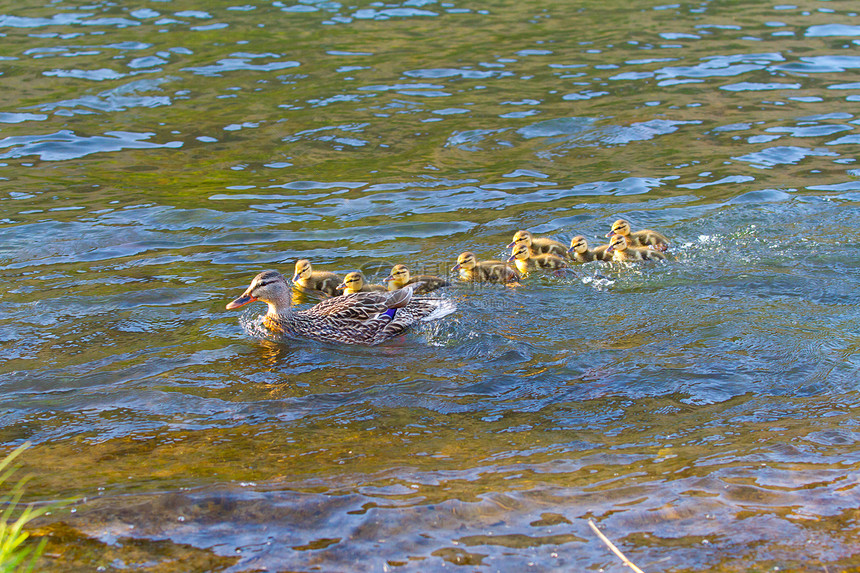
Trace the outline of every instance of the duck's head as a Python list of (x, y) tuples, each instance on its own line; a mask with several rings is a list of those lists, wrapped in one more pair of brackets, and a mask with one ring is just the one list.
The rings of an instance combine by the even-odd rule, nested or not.
[(384, 282), (394, 281), (395, 284), (404, 285), (409, 282), (410, 278), (411, 278), (409, 269), (404, 264), (396, 264), (391, 270), (389, 276), (384, 279)]
[(532, 240), (532, 234), (528, 231), (520, 230), (513, 235), (512, 242), (507, 245), (507, 249), (513, 247), (519, 244), (525, 244), (528, 248), (531, 244)]
[(306, 259), (301, 259), (296, 262), (293, 279), (292, 277), (293, 282), (310, 278), (313, 271), (310, 261)]
[(609, 233), (605, 237), (610, 237), (614, 235), (629, 235), (631, 231), (630, 227), (629, 222), (623, 219), (619, 219), (614, 222)]
[(568, 249), (568, 253), (584, 253), (588, 250), (588, 245), (585, 237), (580, 235), (573, 237), (570, 244), (570, 248)]
[(477, 265), (477, 260), (475, 254), (471, 252), (465, 252), (460, 254), (457, 260), (457, 264), (452, 268), (452, 271), (464, 270), (468, 271), (475, 268)]
[(507, 261), (510, 262), (517, 260), (528, 260), (530, 256), (530, 250), (529, 246), (524, 243), (522, 243), (515, 246), (511, 255)]
[(609, 246), (605, 252), (610, 253), (616, 251), (623, 251), (628, 248), (628, 244), (627, 240), (625, 236), (620, 234), (615, 234), (610, 238)]
[(284, 276), (276, 271), (264, 271), (255, 276), (248, 287), (242, 295), (226, 305), (226, 309), (236, 309), (258, 300), (267, 303), (269, 307), (268, 315), (279, 314), (290, 306), (290, 296), (291, 290)]
[(356, 271), (357, 272), (350, 272), (345, 276), (343, 282), (336, 288), (344, 290), (344, 294), (351, 294), (360, 291), (364, 285), (364, 278), (362, 274)]

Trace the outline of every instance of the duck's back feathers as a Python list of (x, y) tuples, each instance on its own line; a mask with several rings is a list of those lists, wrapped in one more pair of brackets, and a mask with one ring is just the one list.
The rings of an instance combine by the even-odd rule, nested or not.
[(659, 251), (664, 252), (668, 249), (670, 242), (665, 236), (658, 232), (648, 229), (636, 231), (632, 231), (629, 223), (626, 219), (619, 219), (613, 223), (610, 232), (607, 237), (617, 234), (617, 235), (624, 235), (630, 247), (651, 247)]
[(539, 255), (534, 255), (529, 260), (534, 262), (535, 268), (548, 269), (557, 269), (566, 268), (567, 264), (563, 258), (552, 254), (543, 254)]
[(521, 280), (519, 273), (514, 269), (502, 261), (490, 260), (492, 261), (483, 261), (478, 263), (474, 270), (475, 272), (470, 280), (481, 282), (494, 282), (504, 284), (516, 282)]
[(313, 292), (321, 292), (332, 297), (341, 295), (343, 291), (339, 288), (342, 281), (341, 277), (332, 272), (324, 271), (315, 271), (313, 275), (306, 284), (296, 283), (301, 289)]
[(624, 254), (620, 254), (619, 258), (612, 260), (641, 261), (665, 260), (666, 256), (661, 252), (652, 248), (646, 247), (629, 247)]
[(351, 344), (374, 345), (404, 333), (407, 328), (416, 322), (426, 319), (443, 305), (443, 299), (415, 297), (412, 285), (392, 292), (385, 291), (359, 292), (328, 299), (307, 310), (290, 312), (276, 317), (268, 317), (267, 323), (288, 334), (321, 341)]
[(417, 294), (424, 294), (443, 287), (450, 286), (450, 282), (446, 279), (430, 275), (423, 275), (412, 276), (408, 268), (402, 264), (397, 264), (392, 269), (390, 274), (385, 280), (388, 284), (388, 290), (393, 291), (408, 285), (415, 285), (414, 292)]
[(568, 248), (561, 242), (551, 239), (543, 237), (533, 237), (530, 246), (532, 256), (548, 254), (564, 259), (568, 258)]
[(596, 247), (591, 251), (593, 255), (593, 260), (602, 261), (608, 261), (612, 260), (611, 253), (606, 253), (609, 247), (608, 243), (604, 245), (600, 245)]
[(570, 255), (573, 260), (580, 263), (596, 261), (612, 261), (612, 253), (607, 254), (608, 245), (599, 245), (593, 249), (589, 249), (584, 252), (571, 252)]
[(664, 252), (668, 250), (669, 242), (665, 236), (656, 231), (646, 229), (634, 232), (633, 232), (628, 236), (628, 240), (632, 247), (651, 247), (659, 251)]
[(394, 308), (401, 308), (409, 303), (413, 294), (412, 287), (391, 292), (385, 291), (357, 292), (325, 300), (311, 308), (302, 312), (318, 318), (347, 319), (356, 319), (367, 318)]
[(418, 276), (411, 277), (407, 285), (413, 285), (415, 294), (425, 294), (444, 287), (450, 286), (451, 283), (446, 279), (430, 275), (416, 275)]

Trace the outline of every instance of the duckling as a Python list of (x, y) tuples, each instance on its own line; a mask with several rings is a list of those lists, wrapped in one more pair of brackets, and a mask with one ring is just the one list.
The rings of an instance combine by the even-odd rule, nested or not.
[(320, 291), (331, 296), (338, 296), (342, 294), (341, 285), (343, 279), (334, 273), (325, 271), (313, 271), (311, 264), (308, 259), (302, 259), (296, 262), (294, 274), (292, 281), (304, 290), (316, 291)]
[(513, 239), (511, 243), (507, 245), (507, 248), (512, 248), (519, 244), (524, 244), (529, 247), (532, 255), (545, 254), (551, 254), (561, 258), (567, 258), (568, 254), (568, 249), (563, 243), (544, 237), (535, 237), (528, 231), (520, 230), (513, 235)]
[(507, 262), (514, 262), (518, 271), (524, 275), (531, 271), (539, 269), (556, 269), (568, 267), (564, 260), (556, 256), (550, 254), (532, 255), (529, 248), (524, 242), (515, 246), (512, 254)]
[(664, 235), (652, 230), (643, 230), (632, 232), (628, 220), (620, 219), (613, 223), (610, 232), (606, 237), (610, 237), (615, 234), (621, 235), (625, 236), (630, 247), (651, 247), (665, 253), (669, 246), (669, 241)]
[(624, 235), (617, 234), (612, 236), (607, 253), (611, 253), (613, 261), (627, 262), (632, 261), (665, 260), (666, 256), (662, 253), (653, 249), (645, 247), (630, 247)]
[(412, 277), (408, 268), (402, 264), (397, 264), (392, 268), (389, 276), (383, 281), (388, 283), (388, 288), (391, 292), (410, 284), (416, 284), (414, 291), (417, 294), (422, 294), (451, 285), (448, 280), (438, 277), (430, 275), (419, 275)]
[(596, 247), (592, 250), (589, 249), (587, 242), (584, 236), (579, 235), (574, 237), (571, 241), (570, 249), (568, 251), (569, 255), (574, 261), (582, 263), (593, 261), (608, 261), (612, 259), (611, 254), (606, 253), (610, 245), (603, 245)]
[(457, 264), (452, 269), (453, 272), (459, 271), (460, 278), (465, 281), (476, 282), (494, 282), (505, 284), (519, 281), (521, 277), (515, 270), (505, 263), (497, 260), (491, 260), (478, 262), (473, 252), (465, 252), (458, 256)]
[(392, 292), (384, 291), (360, 292), (327, 299), (307, 310), (294, 310), (290, 304), (290, 288), (284, 277), (276, 271), (265, 271), (256, 275), (242, 295), (226, 305), (226, 309), (235, 309), (258, 300), (268, 304), (268, 310), (264, 320), (265, 326), (271, 330), (290, 336), (299, 337), (325, 342), (336, 342), (348, 344), (375, 345), (401, 334), (411, 325), (422, 320), (431, 320), (452, 312), (455, 308), (451, 302), (440, 298), (415, 297), (411, 285)]
[(337, 288), (343, 290), (343, 294), (352, 294), (356, 292), (362, 292), (387, 291), (386, 287), (379, 285), (375, 285), (365, 284), (363, 275), (359, 272), (350, 272), (345, 276), (343, 281)]

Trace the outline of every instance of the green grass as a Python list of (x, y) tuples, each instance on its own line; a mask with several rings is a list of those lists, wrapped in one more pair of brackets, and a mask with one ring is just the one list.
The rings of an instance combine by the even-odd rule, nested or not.
[[(31, 503), (22, 509), (20, 501), (24, 493), (24, 486), (28, 480), (25, 476), (13, 484), (7, 493), (0, 495), (0, 505), (3, 509), (0, 519), (0, 573), (19, 573), (32, 571), (37, 560), (44, 549), (46, 539), (36, 545), (22, 545), (31, 536), (24, 528), (29, 522), (52, 509), (51, 504), (36, 509)], [(0, 490), (5, 490), (7, 482), (20, 467), (11, 464), (23, 451), (29, 447), (29, 443), (20, 446), (6, 456), (0, 463)]]

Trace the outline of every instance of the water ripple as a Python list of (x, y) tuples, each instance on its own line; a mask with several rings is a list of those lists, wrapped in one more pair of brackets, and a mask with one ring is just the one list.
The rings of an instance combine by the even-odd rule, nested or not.
[(183, 71), (190, 71), (197, 75), (208, 76), (220, 76), (226, 72), (239, 71), (273, 71), (292, 68), (301, 66), (300, 62), (294, 61), (276, 61), (265, 64), (254, 64), (249, 62), (252, 58), (245, 57), (243, 58), (227, 58), (219, 60), (215, 64), (206, 66), (198, 66), (182, 68)]
[[(6, 49), (0, 74), (0, 268), (6, 288), (0, 293), (0, 431), (4, 445), (36, 444), (23, 458), (34, 501), (77, 497), (76, 507), (45, 519), (45, 571), (133, 566), (185, 571), (291, 569), (354, 570), (357, 555), (368, 570), (443, 571), (451, 569), (570, 571), (606, 569), (611, 557), (587, 527), (592, 518), (645, 570), (844, 569), (851, 556), (855, 517), (860, 357), (856, 223), (860, 214), (857, 115), (851, 106), (859, 98), (856, 16), (849, 5), (664, 4), (646, 7), (524, 2), (481, 6), (426, 0), (351, 5), (331, 0), (276, 1), (269, 4), (183, 6), (167, 3), (16, 6), (0, 18)], [(376, 283), (397, 263), (454, 280), (444, 294), (459, 311), (376, 348), (346, 348), (298, 340), (274, 341), (242, 327), (260, 321), (263, 303), (237, 314), (223, 308), (264, 268), (289, 274), (299, 257), (338, 274), (358, 269)], [(534, 272), (513, 286), (462, 284), (449, 270), (467, 248), (482, 258), (507, 258), (511, 233), (520, 228), (567, 243), (575, 234), (601, 245), (612, 222), (621, 217), (670, 236), (668, 261), (657, 264), (586, 263), (550, 275)]]
[(118, 131), (106, 132), (104, 136), (82, 137), (69, 130), (62, 130), (51, 134), (8, 137), (0, 140), (0, 149), (9, 148), (5, 153), (0, 154), (0, 159), (18, 158), (36, 154), (43, 161), (60, 161), (83, 157), (91, 154), (129, 149), (177, 148), (184, 144), (178, 140), (161, 144), (148, 141), (155, 133), (138, 133)]

